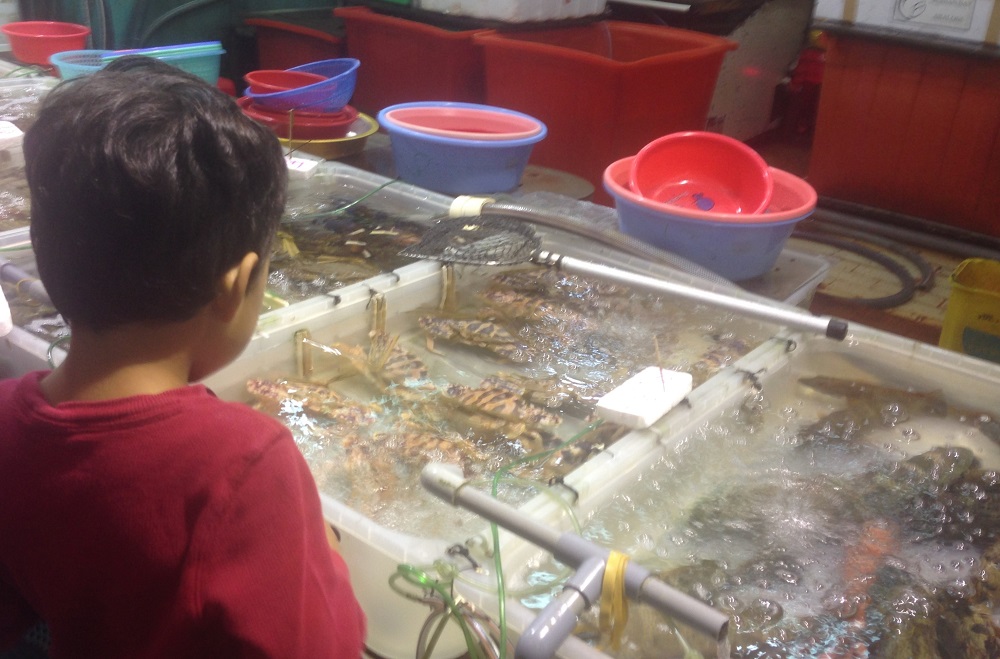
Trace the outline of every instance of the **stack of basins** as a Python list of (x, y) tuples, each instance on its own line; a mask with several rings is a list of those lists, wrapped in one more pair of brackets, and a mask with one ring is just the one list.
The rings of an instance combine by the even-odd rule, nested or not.
[(427, 189), (453, 195), (507, 192), (518, 187), (534, 145), (546, 137), (547, 129), (543, 122), (526, 114), (500, 107), (470, 103), (428, 101), (396, 104), (385, 108), (378, 115), (379, 122), (389, 133), (397, 173), (401, 179)]
[(763, 275), (773, 267), (796, 223), (808, 217), (816, 206), (816, 193), (808, 183), (792, 174), (769, 166), (753, 149), (734, 139), (710, 132), (688, 131), (664, 136), (647, 144), (638, 154), (613, 162), (604, 172), (604, 186), (614, 199), (622, 232), (682, 256), (729, 279), (739, 281)]
[(286, 146), (330, 158), (344, 156), (345, 146), (354, 141), (363, 145), (363, 139), (377, 130), (377, 125), (372, 118), (360, 113), (348, 104), (355, 90), (359, 61), (352, 58), (337, 58), (310, 63), (284, 70), (258, 70), (247, 73), (244, 78), (248, 85), (245, 95), (237, 101), (247, 115), (272, 129)]

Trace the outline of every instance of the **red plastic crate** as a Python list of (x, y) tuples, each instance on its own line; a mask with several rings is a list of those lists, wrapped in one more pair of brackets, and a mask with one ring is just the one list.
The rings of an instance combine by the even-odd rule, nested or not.
[(910, 215), (980, 233), (1000, 236), (1000, 102), (1000, 60), (861, 37), (830, 35), (809, 170), (809, 180), (822, 195)]
[(486, 30), (478, 29), (452, 31), (420, 22), (377, 13), (366, 7), (353, 6), (335, 8), (334, 15), (344, 20), (347, 55), (361, 62), (352, 105), (371, 115), (390, 105), (403, 102), (428, 100), (482, 103), (483, 99), (483, 69), (481, 52), (473, 45), (472, 36)]
[(549, 135), (535, 147), (531, 162), (581, 176), (595, 186), (595, 201), (611, 203), (601, 184), (603, 169), (616, 160), (634, 154), (651, 140), (674, 131), (704, 129), (723, 57), (738, 44), (721, 37), (681, 29), (609, 20), (585, 25), (542, 30), (488, 31), (474, 35), (472, 40), (483, 48), (487, 103), (525, 112), (546, 123)]
[(270, 18), (250, 17), (244, 20), (245, 24), (255, 26), (258, 61), (258, 69), (287, 69), (307, 63), (342, 57), (344, 56), (343, 40), (338, 36), (316, 29)]

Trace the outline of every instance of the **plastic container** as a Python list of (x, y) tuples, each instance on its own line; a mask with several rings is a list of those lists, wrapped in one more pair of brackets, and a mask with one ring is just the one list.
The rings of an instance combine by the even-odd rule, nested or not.
[(579, 175), (596, 187), (595, 201), (607, 202), (611, 199), (599, 191), (604, 169), (615, 160), (635, 154), (653, 139), (673, 132), (704, 129), (721, 64), (726, 53), (738, 44), (716, 36), (661, 26), (615, 21), (601, 21), (590, 24), (557, 29), (486, 31), (473, 35), (473, 41), (483, 49), (487, 103), (524, 112), (546, 123), (550, 134), (533, 155), (533, 163)]
[(248, 72), (244, 76), (244, 80), (248, 85), (248, 90), (258, 94), (265, 94), (295, 89), (321, 82), (327, 78), (320, 75), (301, 71), (266, 69), (261, 69)]
[[(433, 100), (484, 103), (483, 58), (480, 49), (474, 46), (472, 36), (486, 30), (478, 29), (453, 31), (415, 21), (376, 13), (366, 7), (337, 7), (333, 14), (343, 19), (347, 54), (363, 62), (364, 72), (360, 77), (352, 104), (360, 110), (374, 114), (391, 105), (412, 101)], [(493, 105), (507, 106), (501, 102)]]
[(802, 179), (781, 170), (771, 169), (775, 190), (769, 213), (756, 216), (714, 213), (676, 207), (667, 212), (664, 205), (644, 199), (629, 189), (628, 180), (633, 157), (613, 162), (606, 170), (604, 177), (605, 188), (614, 200), (622, 232), (695, 262), (730, 280), (738, 281), (763, 275), (773, 267), (797, 223), (811, 214), (815, 207), (816, 199), (815, 191)]
[(454, 104), (418, 103), (396, 105), (384, 115), (386, 120), (398, 126), (421, 132), (448, 137), (487, 140), (501, 140), (518, 139), (532, 136), (542, 131), (542, 124), (533, 118), (499, 108), (461, 106)]
[(977, 258), (964, 260), (951, 275), (951, 291), (942, 323), (942, 329), (939, 346), (993, 362), (1000, 362), (1000, 261)]
[[(96, 50), (71, 50), (52, 55), (51, 62), (62, 79), (69, 79), (94, 73), (113, 61), (109, 56), (117, 55), (123, 51)], [(218, 82), (222, 56), (225, 52), (220, 46), (215, 48), (203, 48), (186, 54), (166, 55), (149, 55), (199, 77), (215, 86)]]
[(285, 91), (258, 94), (249, 89), (245, 94), (261, 107), (277, 111), (302, 110), (317, 112), (337, 112), (344, 108), (354, 94), (360, 62), (354, 58), (340, 58), (310, 63), (289, 69), (291, 71), (317, 74), (326, 78), (322, 81)]
[(290, 112), (279, 112), (257, 107), (249, 97), (242, 97), (236, 101), (245, 114), (268, 127), (280, 138), (294, 138), (304, 140), (316, 139), (321, 140), (342, 138), (358, 118), (358, 112), (352, 107), (348, 105), (338, 112), (321, 114)]
[(344, 137), (329, 139), (292, 139), (278, 138), (283, 146), (294, 151), (302, 151), (329, 160), (345, 157), (356, 154), (363, 150), (368, 138), (378, 131), (379, 125), (372, 117), (362, 113), (358, 113), (357, 117), (350, 125)]
[(89, 27), (72, 23), (52, 21), (22, 21), (5, 24), (0, 29), (7, 37), (14, 57), (24, 63), (48, 66), (50, 56), (61, 51), (82, 49), (86, 47), (88, 38), (91, 32)]
[[(535, 145), (544, 139), (547, 133), (544, 124), (531, 117), (517, 113), (521, 117), (538, 123), (542, 127), (540, 131), (530, 136), (512, 139), (489, 140), (442, 136), (410, 129), (395, 123), (387, 117), (394, 109), (412, 107), (411, 103), (385, 108), (378, 116), (379, 122), (389, 134), (397, 173), (405, 181), (435, 191), (450, 195), (493, 193), (511, 191), (517, 187)], [(475, 104), (439, 104), (462, 108), (503, 110)]]
[(602, 13), (606, 6), (605, 0), (420, 0), (419, 6), (423, 10), (433, 11), (512, 23), (535, 21), (547, 21), (575, 19)]
[(103, 50), (71, 50), (53, 54), (50, 58), (50, 62), (55, 68), (60, 78), (66, 80), (91, 74), (103, 68), (108, 63), (103, 60), (101, 56), (111, 51)]
[(686, 131), (657, 138), (642, 148), (633, 160), (630, 176), (630, 188), (645, 198), (676, 206), (716, 212), (750, 214), (763, 212), (770, 202), (773, 186), (767, 164), (759, 154), (744, 143), (721, 134), (702, 131)]
[[(299, 14), (311, 15), (315, 10), (307, 12), (291, 12), (287, 15), (281, 14), (270, 16), (252, 16), (245, 19), (244, 23), (249, 26), (253, 26), (256, 36), (256, 45), (258, 65), (269, 69), (286, 69), (312, 62), (344, 57), (346, 53), (342, 37), (342, 25), (339, 31), (330, 26), (328, 31), (306, 24), (294, 23), (295, 16)], [(316, 25), (328, 26), (328, 21), (320, 20), (330, 15), (329, 9), (324, 9), (321, 16), (316, 16)]]

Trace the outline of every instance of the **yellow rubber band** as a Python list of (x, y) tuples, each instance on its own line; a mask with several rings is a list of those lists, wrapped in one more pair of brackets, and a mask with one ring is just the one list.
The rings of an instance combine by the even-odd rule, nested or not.
[(625, 571), (629, 558), (625, 554), (612, 550), (609, 555), (604, 573), (600, 605), (599, 624), (602, 637), (609, 638), (609, 645), (612, 650), (620, 649), (621, 641), (628, 618), (628, 601), (625, 591)]

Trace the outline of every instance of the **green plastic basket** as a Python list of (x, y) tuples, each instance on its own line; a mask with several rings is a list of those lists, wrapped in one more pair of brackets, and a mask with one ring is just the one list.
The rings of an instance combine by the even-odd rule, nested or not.
[(65, 51), (51, 56), (50, 60), (62, 79), (71, 79), (96, 72), (118, 57), (133, 54), (145, 55), (154, 57), (195, 75), (214, 85), (218, 83), (221, 61), (221, 57), (225, 52), (219, 42), (208, 42), (204, 44), (183, 45), (145, 49), (130, 51), (88, 50)]

